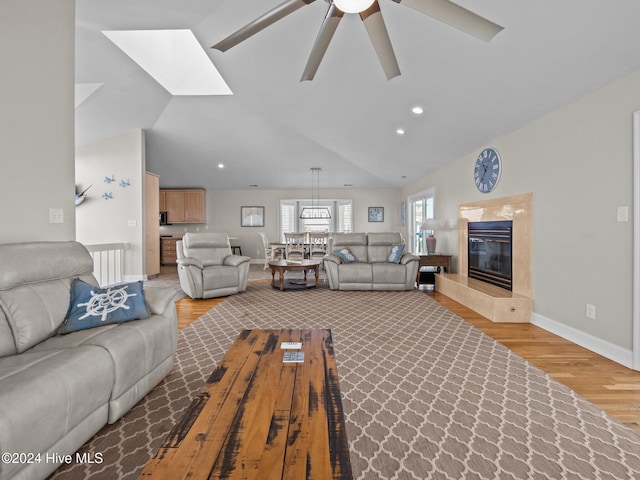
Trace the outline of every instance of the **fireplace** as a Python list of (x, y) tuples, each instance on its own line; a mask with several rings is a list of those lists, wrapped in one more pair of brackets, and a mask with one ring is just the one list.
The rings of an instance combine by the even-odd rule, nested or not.
[(512, 291), (512, 221), (485, 221), (481, 222), (468, 222), (468, 277), (482, 281)]
[[(531, 321), (532, 303), (532, 275), (531, 271), (532, 247), (532, 193), (526, 193), (507, 197), (491, 198), (459, 205), (458, 210), (458, 273), (441, 273), (436, 276), (436, 290), (457, 302), (462, 304), (494, 322), (527, 323)], [(475, 260), (469, 261), (469, 257), (475, 255), (479, 248), (492, 249), (499, 243), (491, 243), (477, 236), (476, 226), (480, 226), (494, 234), (493, 230), (503, 230), (496, 240), (500, 240), (500, 248), (507, 244), (511, 250), (509, 255), (504, 255), (499, 268), (492, 268), (499, 265), (494, 261), (486, 265), (492, 270), (498, 270), (497, 275), (490, 272), (494, 280), (499, 279), (500, 287), (472, 277), (471, 270), (477, 271), (481, 258), (487, 258), (487, 254), (477, 255)], [(484, 241), (484, 245), (474, 243), (470, 248), (469, 237)], [(484, 267), (479, 273), (486, 274)], [(505, 284), (505, 277), (511, 277)]]

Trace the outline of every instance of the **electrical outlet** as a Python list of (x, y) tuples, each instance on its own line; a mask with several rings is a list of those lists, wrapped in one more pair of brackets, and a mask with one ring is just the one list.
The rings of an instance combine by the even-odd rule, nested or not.
[(590, 304), (586, 304), (586, 317), (590, 319), (595, 320), (596, 316), (596, 309), (595, 305)]
[(128, 220), (128, 227), (136, 227), (137, 225), (137, 221), (135, 220)]

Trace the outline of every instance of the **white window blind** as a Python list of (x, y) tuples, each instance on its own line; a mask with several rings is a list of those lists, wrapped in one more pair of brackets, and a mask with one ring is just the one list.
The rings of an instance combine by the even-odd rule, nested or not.
[(348, 233), (352, 232), (352, 201), (346, 202), (338, 202), (338, 211), (337, 232)]
[(290, 202), (282, 201), (280, 207), (280, 241), (284, 241), (284, 232), (295, 232), (297, 229), (296, 201)]
[(299, 219), (300, 212), (303, 206), (311, 206), (311, 200), (305, 199), (300, 200), (280, 200), (280, 241), (284, 241), (284, 233), (289, 232), (302, 232), (317, 231), (340, 232), (351, 232), (353, 227), (352, 210), (352, 200), (322, 200), (316, 201), (320, 207), (327, 207), (331, 213), (331, 219)]

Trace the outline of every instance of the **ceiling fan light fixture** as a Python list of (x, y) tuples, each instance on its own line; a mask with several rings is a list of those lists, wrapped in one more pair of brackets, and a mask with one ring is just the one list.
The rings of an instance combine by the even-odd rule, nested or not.
[(339, 9), (345, 13), (359, 13), (366, 10), (373, 4), (375, 0), (333, 0), (334, 5)]

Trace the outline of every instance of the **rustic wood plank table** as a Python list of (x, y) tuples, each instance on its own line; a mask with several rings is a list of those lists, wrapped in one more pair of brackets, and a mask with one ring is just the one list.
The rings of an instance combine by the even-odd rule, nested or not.
[[(310, 479), (325, 480), (330, 479), (349, 480), (353, 478), (331, 334), (331, 330), (244, 330), (228, 351), (180, 421), (169, 434), (154, 458), (148, 464), (139, 478), (180, 479), (284, 479), (293, 480)], [(282, 342), (302, 342), (303, 363), (283, 363), (284, 352), (299, 351), (281, 349)]]

